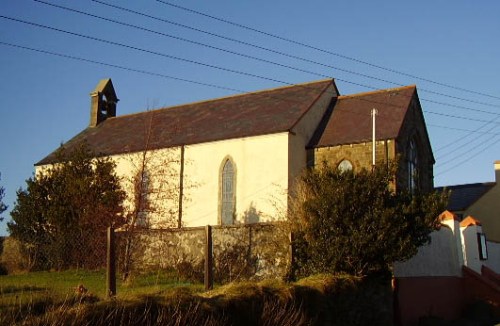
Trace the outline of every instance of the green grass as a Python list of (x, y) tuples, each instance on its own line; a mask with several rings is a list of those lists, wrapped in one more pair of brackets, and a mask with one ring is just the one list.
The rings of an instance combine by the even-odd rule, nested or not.
[[(73, 270), (58, 272), (51, 272), (47, 271), (26, 273), (24, 274), (0, 276), (0, 308), (15, 305), (19, 305), (49, 297), (56, 301), (64, 299), (75, 295), (77, 287), (81, 284), (88, 290), (88, 293), (101, 299), (106, 298), (106, 273), (104, 270), (96, 271)], [(196, 292), (202, 290), (203, 286), (189, 283), (180, 282), (176, 276), (171, 273), (155, 273), (135, 277), (124, 283), (117, 277), (117, 298), (122, 299), (143, 295), (148, 295), (158, 293), (167, 289), (178, 287), (189, 287)]]
[[(364, 285), (364, 281), (358, 278), (328, 275), (318, 275), (293, 283), (287, 283), (277, 280), (236, 282), (220, 286), (210, 291), (203, 291), (203, 285), (178, 282), (177, 275), (170, 273), (155, 273), (135, 277), (126, 284), (118, 281), (117, 299), (105, 299), (105, 273), (101, 271), (94, 272), (73, 270), (62, 272), (41, 272), (0, 277), (0, 325), (123, 325), (198, 325), (202, 326), (229, 325), (313, 325), (318, 323), (336, 325), (387, 325), (390, 318), (385, 305), (391, 306), (392, 301), (382, 300), (378, 285), (371, 290)], [(76, 296), (74, 288), (83, 283), (90, 294)], [(353, 318), (355, 323), (345, 322)]]

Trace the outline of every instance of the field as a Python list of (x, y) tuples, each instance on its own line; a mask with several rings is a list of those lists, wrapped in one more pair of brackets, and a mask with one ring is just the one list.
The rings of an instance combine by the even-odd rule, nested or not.
[[(290, 284), (276, 279), (257, 282), (241, 282), (218, 286), (214, 290), (204, 291), (202, 284), (183, 283), (173, 274), (152, 274), (138, 277), (126, 283), (117, 282), (117, 298), (107, 299), (105, 293), (105, 271), (95, 272), (72, 270), (63, 272), (39, 272), (20, 275), (0, 276), (0, 325), (199, 325), (313, 325), (326, 322), (332, 325), (365, 325), (369, 321), (371, 325), (390, 325), (390, 289), (384, 284), (369, 284), (362, 279), (345, 276), (319, 275)], [(81, 283), (88, 291), (82, 294), (75, 290)], [(357, 320), (353, 324), (346, 320)]]
[[(29, 302), (36, 301), (40, 298), (50, 297), (54, 299), (64, 299), (81, 293), (76, 288), (81, 285), (87, 290), (86, 294), (94, 296), (100, 299), (106, 299), (106, 274), (105, 270), (94, 271), (76, 270), (69, 270), (61, 272), (52, 272), (46, 271), (21, 274), (0, 276), (0, 307), (4, 308), (13, 305), (19, 305)], [(153, 294), (170, 288), (190, 286), (194, 291), (202, 290), (203, 286), (202, 284), (193, 285), (188, 283), (182, 282), (172, 273), (158, 273), (154, 274), (143, 275), (126, 282), (117, 280), (117, 298), (124, 299), (141, 295)]]

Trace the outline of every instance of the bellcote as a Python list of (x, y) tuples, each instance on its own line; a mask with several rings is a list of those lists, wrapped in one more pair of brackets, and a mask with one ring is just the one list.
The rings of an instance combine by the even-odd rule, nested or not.
[(90, 93), (91, 99), (91, 106), (90, 127), (95, 127), (108, 118), (115, 117), (116, 115), (116, 105), (119, 100), (116, 95), (111, 79), (102, 79), (98, 84), (94, 90)]

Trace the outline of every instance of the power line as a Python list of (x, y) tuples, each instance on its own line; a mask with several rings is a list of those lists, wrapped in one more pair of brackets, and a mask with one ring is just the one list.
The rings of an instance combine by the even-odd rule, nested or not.
[[(103, 43), (126, 48), (167, 58), (203, 66), (224, 71), (247, 76), (262, 79), (279, 83), (286, 85), (293, 85), (295, 84), (272, 78), (232, 69), (201, 62), (195, 60), (187, 59), (141, 48), (134, 46), (112, 41), (107, 40), (87, 35), (77, 33), (45, 25), (16, 18), (0, 15), (1, 18), (25, 24), (36, 27), (42, 28), (67, 34)], [(426, 113), (459, 119), (463, 119), (473, 121), (485, 122), (485, 120), (476, 119), (457, 116), (429, 111), (424, 111)], [(335, 78), (338, 80), (348, 83), (372, 89), (376, 89), (375, 87), (341, 79)], [(434, 103), (439, 103), (441, 102), (434, 101)], [(450, 104), (449, 106), (458, 107)], [(426, 99), (422, 99), (423, 102)], [(445, 102), (443, 105), (447, 105)]]
[[(478, 137), (473, 139), (463, 144), (460, 144), (461, 141), (467, 139), (467, 135), (463, 136), (456, 140), (450, 143), (446, 146), (443, 146), (438, 150), (441, 151), (455, 147), (461, 147), (463, 150), (464, 146), (466, 146), (481, 139), (481, 137), (482, 137), (489, 134), (498, 135), (497, 133), (492, 133), (491, 131), (496, 128), (499, 127), (493, 123), (500, 118), (500, 117), (497, 117), (489, 122), (484, 124), (476, 130), (470, 132), (475, 133), (483, 133)], [(480, 130), (491, 124), (494, 124), (494, 125), (485, 132), (481, 132)], [(439, 155), (440, 158), (446, 157), (455, 151), (451, 150), (446, 154)]]
[[(224, 49), (199, 42), (190, 40), (184, 38), (161, 32), (156, 31), (135, 25), (92, 14), (78, 10), (53, 4), (39, 0), (34, 1), (62, 9), (74, 12), (96, 18), (110, 22), (137, 29), (163, 36), (206, 47), (263, 62), (298, 71), (328, 78), (334, 78), (330, 76), (282, 64), (268, 60)], [(187, 59), (147, 50), (133, 46), (127, 45), (90, 36), (67, 31), (52, 27), (22, 20), (0, 16), (2, 17), (24, 23), (65, 33), (94, 40), (145, 52), (187, 62), (198, 64), (213, 68), (235, 73), (268, 80), (284, 84), (290, 85), (290, 83), (274, 79), (232, 69), (222, 67)], [(422, 101), (426, 101), (442, 105), (449, 106), (465, 110), (498, 115), (499, 113), (476, 109), (422, 98)], [(371, 89), (376, 89), (378, 88), (350, 81), (344, 79), (336, 78), (339, 81)], [(393, 83), (388, 81), (384, 82)]]
[[(163, 53), (156, 52), (143, 49), (137, 47), (119, 43), (110, 41), (86, 35), (76, 33), (48, 26), (22, 20), (14, 18), (4, 16), (0, 16), (2, 18), (11, 20), (23, 23), (37, 27), (45, 28), (56, 31), (93, 40), (123, 47), (157, 55), (163, 56), (168, 58), (180, 60), (202, 65), (214, 68), (232, 72), (273, 81), (278, 82), (289, 85), (293, 85), (293, 84), (286, 82), (270, 78), (226, 68), (203, 63), (195, 61), (168, 55)], [(475, 119), (439, 113), (428, 111), (423, 112), (460, 119), (464, 119), (472, 121), (479, 121), (484, 122), (484, 120)], [(363, 85), (366, 87), (372, 88), (374, 87)], [(347, 81), (346, 82), (352, 83), (354, 82)], [(383, 104), (387, 105), (386, 103)]]
[[(209, 87), (236, 92), (242, 94), (254, 92), (252, 91), (232, 88), (214, 84), (197, 81), (159, 73), (123, 66), (118, 65), (76, 56), (26, 46), (0, 41), (0, 45), (10, 46), (11, 47), (30, 51), (64, 58), (78, 61), (100, 65), (132, 72), (134, 72), (159, 77), (169, 79), (176, 80)], [(355, 96), (343, 95), (344, 98), (351, 98), (376, 104), (389, 105), (388, 103), (375, 101), (367, 99), (362, 99)], [(294, 103), (299, 103), (292, 98), (267, 95), (267, 96), (281, 100), (288, 101)], [(350, 114), (359, 115), (363, 115), (362, 113), (356, 112), (347, 112)], [(392, 118), (392, 115), (384, 115), (388, 118)], [(297, 86), (307, 87), (307, 85), (294, 85)]]
[[(212, 48), (223, 51), (272, 64), (291, 69), (313, 74), (324, 77), (325, 75), (289, 66), (263, 59), (230, 51), (205, 44), (200, 44), (200, 42), (194, 42), (181, 38), (181, 40)], [(422, 101), (433, 103), (445, 106), (450, 106), (456, 108), (499, 116), (499, 113), (488, 111), (441, 102), (424, 98), (422, 98)], [(133, 13), (139, 15), (169, 23), (173, 22), (165, 20), (164, 19), (148, 15), (122, 7), (108, 4), (102, 1), (92, 0), (92, 1), (117, 9)], [(497, 107), (488, 103), (480, 102), (449, 95), (420, 88), (418, 88), (422, 91), (438, 95), (483, 105), (487, 105)], [(371, 78), (385, 82), (398, 85), (398, 84), (390, 81), (374, 77), (364, 74), (348, 71), (348, 72), (365, 77)], [(140, 27), (115, 21), (111, 21), (116, 23), (142, 29), (144, 29)], [(148, 30), (147, 31), (167, 36), (164, 33)], [(68, 10), (75, 11), (73, 9), (57, 6), (57, 7)], [(91, 16), (110, 21), (109, 19), (92, 15)], [(180, 24), (182, 27), (192, 29), (192, 27)], [(227, 38), (227, 37), (214, 34), (215, 36), (220, 37)], [(39, 2), (46, 3), (45, 1), (34, 0)], [(370, 86), (364, 85), (360, 86), (371, 88)], [(252, 46), (256, 46), (253, 44), (244, 43)], [(329, 66), (335, 69), (338, 69), (337, 67)], [(83, 13), (80, 11), (76, 11), (77, 13)], [(199, 32), (208, 33), (205, 31), (201, 31)], [(269, 51), (276, 52), (273, 49)], [(303, 61), (311, 61), (306, 59)], [(347, 71), (343, 69), (340, 69), (342, 71)], [(313, 63), (322, 64), (317, 62)], [(174, 38), (178, 39), (180, 38), (176, 37)], [(257, 47), (261, 48), (263, 47), (257, 46)], [(299, 57), (298, 59), (304, 59)], [(196, 31), (200, 30), (195, 29)], [(464, 138), (469, 136), (465, 136)]]
[(261, 79), (287, 85), (293, 85), (293, 84), (283, 81), (268, 77), (262, 76), (247, 72), (240, 71), (193, 60), (179, 57), (155, 51), (149, 50), (126, 44), (107, 40), (100, 38), (69, 31), (45, 25), (6, 16), (0, 15), (1, 18), (25, 24), (37, 27), (59, 32), (103, 43), (121, 47), (141, 52), (163, 57), (188, 63), (195, 64), (219, 70)]
[[(122, 66), (84, 58), (40, 49), (4, 42), (0, 41), (0, 44), (3, 45), (35, 52), (40, 53), (56, 56), (88, 63), (96, 64), (129, 71), (158, 77), (171, 79), (205, 86), (212, 87), (220, 89), (241, 92), (246, 92), (239, 89), (231, 88), (213, 84), (200, 82), (196, 81), (163, 74), (127, 67)], [(466, 161), (461, 163), (454, 166), (449, 169), (453, 169), (462, 164), (466, 163)], [(465, 130), (472, 132), (476, 132), (478, 131)], [(440, 173), (441, 174), (447, 173), (447, 171)], [(459, 129), (457, 128), (448, 128), (451, 129)], [(348, 95), (343, 97), (349, 97)], [(444, 127), (442, 126), (436, 126), (439, 127)]]
[(448, 88), (496, 99), (500, 99), (500, 97), (455, 86), (439, 82), (426, 78), (403, 72), (390, 68), (385, 67), (338, 53), (330, 51), (308, 44), (270, 33), (251, 27), (231, 21), (188, 8), (169, 2), (161, 0), (156, 0), (157, 2), (185, 11), (202, 16), (237, 27), (244, 29), (263, 35), (293, 44), (297, 45), (342, 58), (351, 61), (362, 64), (382, 70), (412, 78)]
[[(327, 64), (264, 47), (232, 38), (209, 32), (160, 18), (149, 15), (122, 7), (114, 5), (98, 0), (90, 0), (92, 1), (110, 7), (170, 24), (202, 33), (228, 40), (270, 52), (276, 54), (321, 66), (333, 69), (350, 74), (398, 86), (404, 86), (403, 84), (377, 77)], [(249, 55), (205, 44), (200, 42), (194, 41), (176, 36), (169, 35), (164, 33), (150, 30), (137, 26), (102, 17), (77, 10), (49, 3), (39, 0), (33, 0), (37, 2), (49, 5), (62, 9), (71, 11), (90, 16), (130, 27), (136, 28), (153, 33), (198, 45), (207, 47), (240, 56), (267, 63), (302, 72), (311, 74), (322, 77), (334, 78), (331, 76), (306, 70)], [(500, 105), (493, 104), (469, 99), (451, 95), (419, 87), (419, 91), (458, 100), (490, 107), (500, 108)], [(500, 113), (466, 107), (455, 105), (457, 108), (495, 115)], [(337, 80), (352, 84), (351, 82), (337, 78)], [(358, 84), (358, 86), (373, 88), (368, 86)], [(451, 105), (442, 103), (436, 101), (436, 104)]]
[(158, 77), (175, 80), (195, 84), (229, 91), (244, 92), (238, 89), (207, 83), (196, 81), (164, 74), (138, 69), (108, 63), (89, 59), (65, 54), (34, 48), (11, 43), (0, 41), (0, 44), (3, 45), (12, 47), (55, 56), (78, 61), (100, 65), (132, 72), (134, 72), (148, 75)]
[[(496, 140), (494, 139), (499, 137), (495, 137), (491, 139), (490, 138), (490, 143), (494, 140), (493, 144), (489, 144), (488, 142), (483, 143), (483, 145), (488, 145), (476, 151), (471, 153), (467, 159), (460, 161), (456, 164), (452, 166), (441, 172), (435, 174), (435, 176), (437, 176), (445, 174), (462, 165), (468, 162), (479, 154), (489, 149), (491, 145), (495, 144), (499, 142), (500, 142), (500, 139)], [(476, 149), (481, 147), (479, 145)]]
[[(155, 55), (167, 58), (200, 65), (211, 68), (234, 73), (275, 82), (290, 86), (295, 84), (288, 82), (255, 74), (213, 65), (166, 54), (154, 51), (147, 50), (142, 48), (99, 38), (87, 35), (77, 33), (53, 27), (32, 22), (10, 17), (0, 15), (0, 18), (2, 18), (37, 27), (59, 32), (103, 43), (121, 47)], [(375, 87), (364, 85), (358, 83), (340, 79), (335, 79), (348, 83), (373, 89), (377, 89)]]
[(427, 126), (436, 128), (453, 130), (457, 131), (461, 131), (469, 133), (489, 134), (490, 135), (500, 135), (500, 133), (497, 133), (489, 131), (484, 131), (468, 129), (453, 127), (443, 125), (439, 125), (431, 123), (426, 123)]

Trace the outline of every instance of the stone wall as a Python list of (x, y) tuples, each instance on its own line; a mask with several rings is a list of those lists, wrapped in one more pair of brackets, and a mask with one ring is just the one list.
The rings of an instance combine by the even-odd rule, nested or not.
[[(372, 166), (372, 142), (364, 142), (364, 143), (344, 145), (329, 147), (318, 148), (314, 150), (314, 165), (319, 166), (325, 161), (332, 166), (337, 166), (344, 159), (349, 160), (353, 165), (353, 170), (358, 171), (362, 169), (370, 170)], [(394, 160), (394, 142), (390, 140), (376, 141), (376, 163), (386, 163), (390, 160)]]
[[(287, 270), (289, 258), (289, 247), (288, 234), (285, 229), (278, 224), (263, 223), (226, 226), (212, 226), (212, 240), (214, 271), (214, 277), (216, 281), (223, 282), (250, 278), (254, 279), (274, 277), (283, 277)], [(161, 269), (192, 269), (199, 274), (203, 272), (206, 241), (206, 230), (204, 226), (191, 228), (135, 231), (133, 235), (133, 257), (132, 268), (137, 271), (144, 272)], [(118, 259), (124, 255), (125, 233), (118, 233)]]

